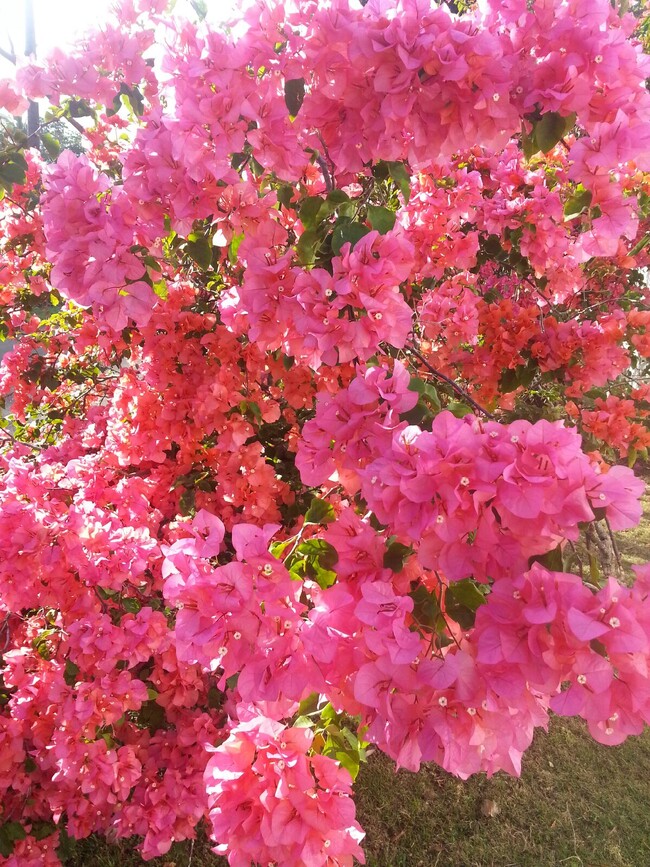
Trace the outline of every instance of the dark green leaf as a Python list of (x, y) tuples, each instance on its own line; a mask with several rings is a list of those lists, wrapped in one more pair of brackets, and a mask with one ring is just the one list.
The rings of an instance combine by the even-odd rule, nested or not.
[(411, 547), (398, 542), (393, 542), (388, 547), (383, 559), (383, 566), (390, 569), (396, 573), (400, 572), (404, 567), (405, 562), (413, 552)]
[(546, 554), (534, 557), (531, 562), (538, 562), (550, 571), (564, 572), (564, 558), (561, 546), (557, 546), (556, 548)]
[(354, 223), (346, 220), (337, 224), (334, 230), (332, 238), (332, 250), (335, 256), (340, 255), (342, 247), (349, 242), (353, 248), (359, 240), (367, 234), (371, 229), (359, 223)]
[(400, 414), (400, 420), (405, 421), (410, 425), (416, 425), (421, 427), (427, 424), (432, 419), (434, 414), (426, 401), (421, 397), (413, 408)]
[(125, 611), (129, 613), (136, 614), (141, 610), (141, 605), (138, 600), (132, 597), (126, 597), (122, 599), (122, 606)]
[(446, 409), (450, 411), (455, 416), (462, 419), (467, 415), (473, 412), (470, 406), (466, 404), (456, 400), (448, 402)]
[(387, 233), (393, 229), (396, 221), (396, 213), (390, 209), (380, 206), (369, 205), (368, 210), (368, 219), (373, 229), (377, 231), (382, 235)]
[(202, 270), (206, 270), (210, 267), (212, 260), (213, 249), (209, 239), (200, 237), (196, 240), (187, 242), (185, 248), (187, 253)]
[(8, 839), (15, 842), (16, 841), (24, 840), (27, 835), (25, 830), (19, 822), (15, 821), (9, 821), (0, 826), (0, 832)]
[(317, 253), (322, 242), (321, 234), (315, 229), (307, 229), (299, 238), (296, 248), (299, 261), (304, 265), (313, 265), (316, 259)]
[(164, 709), (154, 700), (149, 700), (144, 702), (138, 714), (138, 721), (141, 726), (149, 729), (153, 733), (166, 726), (166, 717)]
[(303, 103), (305, 94), (305, 78), (286, 80), (284, 89), (285, 97), (285, 102), (290, 115), (293, 117), (297, 116)]
[(537, 149), (545, 153), (549, 152), (562, 138), (563, 136), (573, 128), (576, 118), (575, 113), (565, 118), (556, 112), (548, 112), (542, 116), (540, 120), (534, 125), (534, 137)]
[(14, 842), (7, 837), (4, 833), (2, 828), (0, 826), (0, 855), (6, 858), (10, 857), (13, 851), (14, 846)]
[(531, 384), (537, 371), (537, 365), (529, 363), (528, 364), (509, 369), (504, 370), (499, 381), (499, 388), (502, 393), (508, 393), (513, 391), (520, 386), (526, 387)]
[(301, 221), (306, 229), (313, 228), (317, 226), (330, 214), (335, 210), (335, 204), (318, 196), (305, 198), (300, 208), (299, 215)]
[(7, 191), (11, 191), (13, 184), (24, 184), (27, 167), (26, 161), (23, 155), (17, 151), (10, 154), (0, 157), (0, 186), (4, 187)]
[(410, 176), (404, 163), (402, 162), (387, 162), (389, 176), (393, 179), (398, 186), (406, 202), (408, 203), (410, 196)]
[(194, 487), (183, 492), (179, 502), (179, 510), (181, 515), (185, 516), (192, 515), (195, 511), (195, 492)]
[(423, 585), (420, 585), (408, 594), (414, 601), (413, 616), (417, 624), (421, 627), (431, 631), (436, 630), (441, 612), (439, 601), (436, 595), (432, 593)]
[(350, 202), (349, 196), (342, 190), (334, 189), (327, 196), (327, 200), (333, 204), (337, 206)]
[(55, 833), (56, 829), (56, 825), (52, 822), (40, 821), (36, 821), (31, 824), (30, 836), (31, 836), (40, 841)]
[(64, 679), (67, 685), (72, 686), (76, 684), (78, 675), (80, 670), (78, 666), (68, 659), (65, 666), (64, 673)]
[(480, 587), (476, 583), (470, 579), (465, 579), (450, 584), (446, 592), (446, 603), (452, 602), (456, 605), (461, 605), (475, 612), (479, 606), (485, 603), (486, 598)]

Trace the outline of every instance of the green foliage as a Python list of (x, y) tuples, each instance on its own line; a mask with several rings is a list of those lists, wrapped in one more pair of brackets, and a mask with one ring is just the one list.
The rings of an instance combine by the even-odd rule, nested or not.
[(533, 121), (531, 133), (522, 135), (522, 145), (525, 156), (529, 159), (539, 152), (547, 153), (568, 133), (572, 130), (576, 122), (575, 112), (568, 116), (563, 116), (556, 112), (548, 112)]

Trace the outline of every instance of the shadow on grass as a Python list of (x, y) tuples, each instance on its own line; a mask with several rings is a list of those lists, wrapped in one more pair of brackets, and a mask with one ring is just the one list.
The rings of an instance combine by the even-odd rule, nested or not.
[[(595, 744), (580, 721), (553, 719), (549, 735), (540, 731), (525, 758), (521, 779), (498, 775), (489, 780), (482, 774), (463, 783), (431, 765), (414, 774), (404, 771), (395, 773), (391, 761), (380, 754), (373, 755), (355, 785), (359, 819), (367, 834), (365, 845), (369, 867), (571, 867), (648, 867), (650, 863), (650, 814), (647, 807), (650, 788), (650, 731), (615, 748)], [(97, 838), (76, 843), (74, 856), (66, 862), (71, 867), (133, 867), (144, 864), (128, 843), (111, 846)], [(176, 845), (166, 857), (147, 862), (158, 867), (189, 867), (190, 843)], [(213, 855), (204, 839), (195, 844), (190, 867), (220, 867), (227, 863)], [(480, 809), (485, 799), (493, 801), (500, 812), (493, 818), (484, 818)]]

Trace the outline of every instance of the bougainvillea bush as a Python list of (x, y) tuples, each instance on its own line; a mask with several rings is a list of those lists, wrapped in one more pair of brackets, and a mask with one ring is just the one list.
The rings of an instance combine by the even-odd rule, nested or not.
[[(0, 154), (0, 295), (5, 343), (0, 389), (0, 861), (14, 867), (59, 864), (71, 837), (137, 838), (146, 859), (205, 828), (230, 865), (350, 865), (364, 856), (350, 788), (369, 749), (380, 749), (408, 770), (430, 761), (463, 778), (480, 771), (519, 773), (522, 754), (550, 713), (583, 717), (598, 742), (617, 745), (650, 722), (650, 566), (609, 576), (584, 540), (597, 527), (606, 537), (638, 523), (643, 485), (634, 473), (649, 447), (650, 102), (646, 19), (617, 0), (497, 0), (437, 5), (429, 0), (343, 0), (251, 3), (228, 27), (180, 17), (162, 0), (122, 0), (115, 16), (75, 49), (21, 62), (0, 87), (5, 113)], [(50, 129), (64, 121), (83, 139), (78, 153), (62, 150)], [(39, 100), (42, 124), (28, 139), (18, 119), (30, 100)]]

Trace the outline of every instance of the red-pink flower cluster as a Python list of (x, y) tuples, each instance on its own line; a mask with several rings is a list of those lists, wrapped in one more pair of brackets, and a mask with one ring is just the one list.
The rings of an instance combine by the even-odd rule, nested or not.
[(8, 865), (54, 865), (64, 836), (140, 837), (144, 858), (160, 857), (203, 825), (233, 866), (254, 863), (338, 867), (363, 860), (350, 786), (368, 740), (409, 769), (431, 760), (462, 778), (478, 771), (519, 773), (522, 754), (550, 711), (583, 717), (602, 743), (618, 743), (650, 721), (650, 574), (643, 566), (636, 581), (569, 574), (568, 551), (601, 520), (614, 532), (639, 522), (643, 484), (616, 457), (643, 458), (648, 435), (650, 126), (649, 61), (634, 33), (635, 19), (604, 0), (485, 0), (460, 13), (418, 0), (249, 3), (234, 26), (219, 30), (166, 15), (166, 0), (121, 0), (116, 18), (96, 37), (43, 63), (20, 63), (16, 82), (0, 82), (0, 106), (13, 113), (46, 94), (83, 137), (81, 157), (65, 151), (47, 168), (57, 144), (42, 126), (43, 156), (27, 148), (20, 128), (0, 144), (0, 339), (9, 338), (0, 372), (0, 838)]
[(228, 739), (215, 750), (206, 767), (205, 781), (208, 794), (212, 832), (217, 843), (216, 852), (227, 854), (230, 867), (246, 867), (253, 861), (275, 864), (294, 864), (298, 867), (352, 866), (354, 859), (363, 864), (365, 860), (359, 844), (364, 835), (356, 822), (349, 773), (330, 757), (309, 754), (313, 734), (308, 728), (287, 728), (274, 720), (252, 714), (233, 729)]

